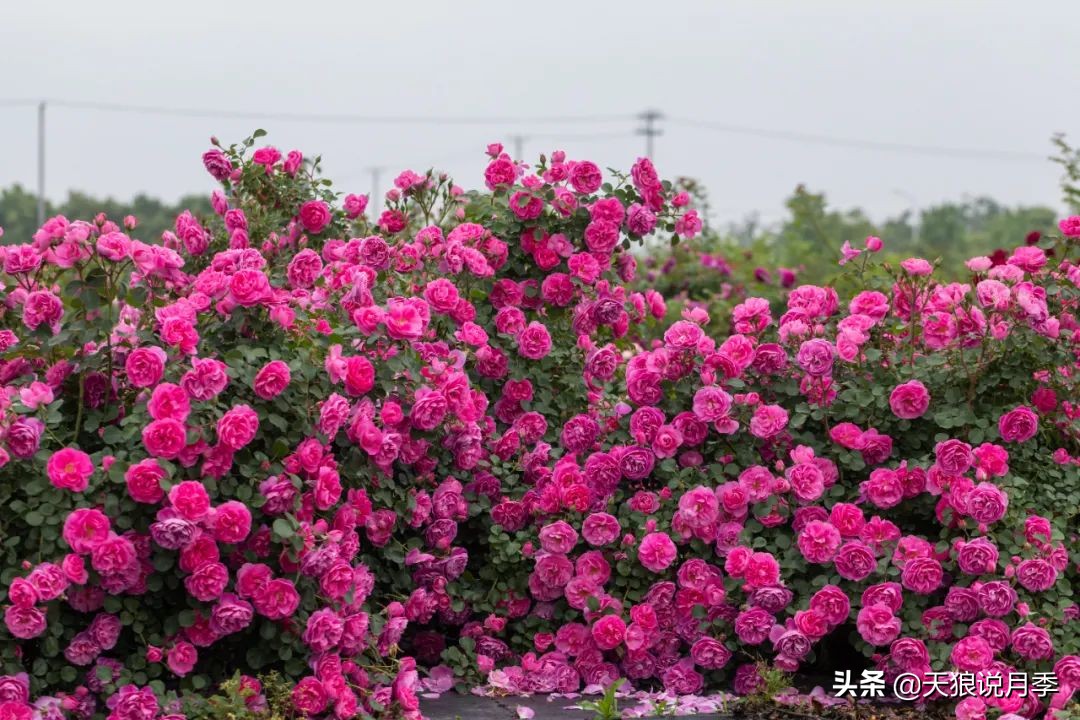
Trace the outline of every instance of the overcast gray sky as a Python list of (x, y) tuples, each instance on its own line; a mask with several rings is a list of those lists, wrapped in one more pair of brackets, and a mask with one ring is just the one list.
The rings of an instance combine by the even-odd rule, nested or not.
[[(878, 217), (916, 205), (986, 193), (1006, 203), (1058, 203), (1058, 168), (1038, 157), (1050, 153), (1049, 135), (1066, 130), (1080, 143), (1080, 3), (1075, 0), (862, 2), (854, 0), (763, 0), (742, 2), (570, 1), (268, 2), (186, 0), (182, 2), (53, 0), (0, 6), (0, 98), (39, 98), (238, 111), (426, 116), (626, 116), (605, 122), (462, 125), (358, 125), (129, 114), (57, 106), (48, 108), (48, 197), (58, 200), (71, 188), (125, 199), (141, 191), (169, 199), (212, 188), (198, 160), (212, 133), (231, 141), (262, 124), (274, 146), (324, 155), (327, 173), (343, 191), (369, 191), (368, 166), (422, 170), (436, 163), (468, 188), (480, 184), (485, 143), (522, 133), (528, 156), (555, 149), (622, 169), (643, 153), (643, 138), (633, 134), (635, 113), (654, 106), (675, 118), (860, 140), (1009, 151), (1024, 158), (979, 158), (859, 149), (722, 132), (667, 120), (654, 157), (663, 176), (692, 175), (706, 182), (718, 220), (734, 220), (756, 210), (767, 221), (781, 216), (783, 200), (798, 182), (826, 192), (835, 206), (862, 206)], [(36, 182), (35, 109), (0, 106), (0, 185)]]

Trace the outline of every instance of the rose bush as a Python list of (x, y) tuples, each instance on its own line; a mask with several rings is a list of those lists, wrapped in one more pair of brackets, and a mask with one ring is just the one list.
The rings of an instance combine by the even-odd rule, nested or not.
[(874, 262), (879, 241), (845, 254), (852, 294), (807, 284), (791, 288), (782, 307), (748, 296), (721, 318), (690, 306), (672, 323), (660, 293), (635, 287), (634, 241), (650, 234), (691, 239), (702, 227), (695, 211), (641, 158), (626, 176), (556, 153), (531, 168), (491, 145), (484, 191), (464, 192), (441, 174), (402, 172), (373, 223), (365, 217), (367, 197), (337, 194), (300, 153), (253, 147), (258, 135), (237, 146), (213, 146), (202, 162), (222, 187), (213, 193), (214, 218), (182, 214), (159, 242), (136, 240), (137, 220), (51, 218), (29, 242), (3, 247), (3, 448), (0, 483), (4, 617), (0, 720), (41, 716), (136, 720), (198, 712), (198, 695), (241, 672), (253, 707), (263, 702), (254, 675), (274, 670), (292, 678), (291, 705), (306, 716), (419, 715), (417, 693), (458, 681), (508, 692), (569, 692), (618, 679), (689, 694), (709, 685), (754, 691), (762, 658), (785, 671), (836, 664), (830, 641), (853, 644), (886, 673), (1055, 671), (1062, 690), (1052, 698), (1009, 696), (962, 712), (1034, 713), (1065, 704), (1080, 681), (1076, 606), (1078, 471), (1076, 220), (1062, 221), (1062, 237), (1019, 248), (1002, 266), (975, 257), (969, 283), (937, 283), (932, 263), (914, 258), (894, 268)]

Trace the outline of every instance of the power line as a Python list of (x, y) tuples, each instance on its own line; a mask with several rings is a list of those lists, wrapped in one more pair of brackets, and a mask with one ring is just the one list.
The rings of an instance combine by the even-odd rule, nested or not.
[(36, 206), (37, 220), (39, 227), (45, 223), (45, 136), (46, 102), (42, 101), (38, 104), (37, 147), (38, 156), (37, 161), (37, 201)]
[(204, 108), (187, 108), (78, 101), (50, 100), (50, 104), (61, 107), (109, 112), (187, 117), (206, 117), (211, 118), (352, 124), (441, 124), (464, 125), (601, 123), (630, 119), (625, 115), (583, 115), (549, 116), (387, 116), (348, 114), (234, 111)]
[(928, 145), (859, 139), (850, 139), (818, 134), (758, 128), (685, 118), (671, 118), (671, 123), (732, 134), (736, 134), (795, 142), (864, 149), (941, 156), (980, 158), (1013, 161), (1046, 161), (1046, 157), (1036, 153), (1017, 151)]
[(588, 140), (602, 140), (616, 138), (623, 138), (630, 137), (631, 133), (623, 131), (610, 131), (608, 132), (584, 133), (530, 133), (525, 139), (533, 139), (567, 141)]
[[(727, 133), (793, 142), (917, 154), (1016, 161), (1045, 161), (1047, 157), (1032, 152), (932, 145), (840, 137), (821, 134), (738, 125), (724, 122), (681, 117), (667, 118), (658, 110), (650, 109), (636, 115), (610, 114), (548, 116), (388, 116), (348, 114), (237, 111), (208, 108), (191, 108), (65, 100), (47, 100), (51, 106), (95, 111), (188, 117), (352, 124), (506, 125), (551, 124), (581, 124), (614, 122), (638, 119), (644, 124), (634, 132), (646, 137), (646, 152), (651, 157), (654, 146), (654, 138), (663, 133), (655, 124), (665, 118), (676, 124)], [(551, 133), (542, 134), (530, 133), (528, 139), (543, 137), (590, 140), (615, 135), (608, 133), (574, 135)], [(0, 99), (0, 107), (36, 106), (42, 101), (20, 98)]]
[(652, 159), (653, 155), (654, 141), (654, 137), (661, 135), (663, 131), (655, 127), (655, 123), (661, 120), (665, 117), (660, 111), (653, 109), (649, 109), (639, 114), (638, 118), (644, 123), (643, 127), (638, 129), (635, 133), (645, 136), (646, 140), (646, 157)]

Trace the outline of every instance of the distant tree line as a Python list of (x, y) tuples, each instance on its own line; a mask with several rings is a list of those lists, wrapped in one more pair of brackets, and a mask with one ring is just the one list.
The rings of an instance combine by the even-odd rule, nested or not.
[[(753, 250), (754, 260), (773, 267), (795, 268), (803, 281), (823, 281), (837, 271), (838, 248), (845, 240), (860, 248), (868, 234), (882, 237), (889, 254), (944, 259), (946, 267), (961, 267), (964, 259), (1020, 245), (1030, 233), (1052, 231), (1059, 213), (1049, 206), (1008, 206), (986, 196), (944, 203), (890, 217), (881, 222), (873, 222), (861, 208), (842, 210), (828, 207), (825, 195), (799, 186), (786, 202), (787, 218), (777, 225), (763, 226), (754, 217), (722, 228), (713, 226), (692, 244), (697, 250), (727, 253), (740, 249)], [(91, 219), (101, 211), (118, 223), (127, 215), (134, 215), (140, 224), (132, 234), (143, 241), (159, 238), (162, 232), (173, 228), (176, 215), (189, 208), (198, 216), (212, 213), (208, 195), (187, 195), (173, 205), (141, 193), (129, 202), (97, 197), (81, 192), (71, 192), (64, 202), (47, 204), (47, 216), (61, 214), (71, 219)], [(0, 191), (0, 227), (4, 228), (3, 244), (28, 242), (36, 229), (36, 195), (17, 184)], [(682, 180), (700, 204), (707, 205), (708, 198), (698, 183)]]
[[(189, 209), (197, 215), (209, 214), (211, 210), (208, 195), (190, 195), (182, 197), (174, 205), (140, 193), (129, 201), (120, 201), (110, 198), (98, 198), (82, 192), (72, 191), (65, 201), (58, 203), (46, 202), (46, 217), (60, 214), (72, 220), (79, 219), (91, 220), (102, 211), (112, 220), (120, 223), (126, 215), (134, 215), (140, 224), (133, 235), (143, 240), (158, 239), (164, 230), (172, 229), (177, 215), (185, 209)], [(20, 185), (16, 184), (0, 191), (0, 225), (4, 230), (4, 236), (0, 243), (9, 244), (28, 242), (37, 228), (37, 196)]]

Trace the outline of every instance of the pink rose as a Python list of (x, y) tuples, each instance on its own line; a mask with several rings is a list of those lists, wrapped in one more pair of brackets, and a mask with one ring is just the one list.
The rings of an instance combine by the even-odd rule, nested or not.
[(344, 632), (344, 624), (342, 620), (331, 608), (321, 608), (309, 616), (302, 639), (314, 653), (324, 653), (333, 650), (342, 639)]
[(574, 163), (570, 171), (569, 182), (577, 193), (586, 195), (594, 193), (599, 189), (602, 183), (602, 175), (598, 166), (594, 163), (590, 161), (581, 161)]
[(618, 647), (623, 643), (626, 633), (626, 623), (617, 615), (605, 615), (594, 623), (591, 629), (591, 634), (594, 641), (601, 650), (612, 650)]
[(710, 637), (701, 637), (694, 642), (690, 650), (690, 655), (695, 664), (705, 669), (721, 669), (732, 659), (732, 653), (722, 642)]
[(832, 626), (836, 626), (845, 623), (850, 613), (850, 601), (846, 593), (835, 585), (826, 585), (812, 596), (809, 605), (811, 609), (818, 613)]
[(494, 190), (498, 188), (508, 186), (513, 184), (517, 177), (518, 171), (517, 166), (510, 160), (508, 156), (499, 156), (492, 160), (486, 168), (484, 173), (485, 177), (485, 183), (490, 190)]
[(387, 300), (385, 322), (386, 329), (391, 338), (402, 340), (408, 340), (419, 339), (425, 331), (429, 319), (430, 311), (426, 302), (421, 298), (409, 298), (395, 297)]
[(930, 263), (924, 259), (920, 258), (910, 258), (901, 262), (901, 267), (912, 276), (923, 276), (931, 274), (933, 269)]
[(639, 236), (645, 236), (652, 232), (656, 225), (657, 220), (656, 216), (652, 211), (640, 204), (634, 203), (627, 210), (627, 215), (626, 222), (630, 233)]
[(994, 574), (998, 562), (999, 552), (997, 548), (990, 540), (981, 537), (968, 542), (961, 542), (956, 545), (957, 563), (961, 571), (970, 575)]
[(265, 400), (270, 400), (279, 395), (284, 391), (291, 381), (291, 375), (289, 367), (286, 363), (280, 360), (275, 360), (268, 363), (259, 370), (254, 379), (254, 390), (257, 396)]
[(980, 608), (985, 614), (991, 617), (1003, 617), (1013, 610), (1017, 601), (1017, 593), (1007, 581), (1001, 580), (995, 580), (981, 584), (978, 588), (977, 593)]
[(449, 407), (445, 396), (441, 392), (427, 388), (419, 388), (416, 393), (416, 398), (410, 413), (413, 426), (422, 431), (432, 431), (441, 424), (448, 413)]
[(4, 619), (6, 627), (13, 637), (22, 640), (29, 640), (42, 634), (46, 629), (46, 620), (45, 613), (36, 607), (22, 607), (15, 605), (11, 605), (4, 611)]
[(852, 423), (839, 423), (831, 427), (830, 432), (830, 439), (835, 443), (850, 450), (859, 449), (859, 441), (864, 432), (861, 429)]
[(796, 360), (801, 368), (811, 376), (823, 376), (831, 373), (835, 357), (835, 347), (827, 341), (817, 338), (803, 342), (796, 356)]
[(287, 276), (291, 285), (298, 288), (309, 288), (314, 285), (323, 268), (323, 262), (318, 253), (309, 248), (304, 248), (294, 255), (288, 264)]
[(236, 591), (240, 597), (251, 599), (269, 584), (273, 577), (273, 573), (269, 566), (258, 563), (244, 563), (236, 573)]
[(125, 362), (125, 371), (131, 385), (138, 388), (149, 387), (159, 382), (164, 372), (164, 366), (167, 359), (166, 353), (160, 348), (151, 346), (135, 348), (128, 356)]
[(109, 519), (98, 509), (79, 508), (71, 512), (65, 520), (62, 536), (75, 553), (87, 554), (107, 539), (111, 531)]
[(646, 534), (639, 545), (638, 554), (638, 559), (645, 568), (655, 573), (661, 572), (670, 566), (676, 559), (677, 551), (673, 541), (666, 533), (660, 532)]
[(108, 651), (113, 649), (117, 644), (122, 628), (120, 619), (113, 615), (102, 613), (95, 616), (88, 629), (88, 633), (101, 650)]
[(301, 714), (310, 717), (322, 713), (326, 708), (330, 699), (323, 683), (313, 676), (305, 676), (293, 688), (291, 697), (294, 708)]
[(1029, 622), (1024, 625), (1013, 630), (1010, 643), (1013, 651), (1024, 660), (1035, 662), (1054, 658), (1054, 646), (1051, 638), (1047, 630)]
[(23, 322), (29, 329), (33, 330), (44, 324), (49, 326), (54, 334), (59, 331), (59, 323), (64, 313), (63, 303), (56, 295), (46, 290), (35, 290), (27, 295), (23, 305)]
[(252, 599), (257, 612), (272, 620), (280, 620), (290, 617), (299, 606), (300, 598), (292, 582), (283, 578), (278, 578), (270, 581), (255, 594)]
[(571, 525), (561, 520), (544, 526), (539, 533), (539, 539), (542, 547), (547, 553), (566, 554), (572, 550), (578, 539), (578, 534)]
[(953, 647), (950, 657), (951, 662), (960, 670), (966, 672), (976, 672), (987, 669), (994, 660), (994, 651), (983, 638), (969, 635), (956, 643)]
[(345, 361), (345, 384), (347, 393), (352, 396), (358, 396), (365, 395), (374, 388), (375, 380), (375, 369), (373, 365), (365, 356), (350, 356)]
[(90, 477), (94, 471), (94, 466), (89, 456), (84, 452), (75, 448), (65, 448), (52, 454), (47, 463), (47, 473), (50, 481), (55, 487), (81, 493), (88, 487)]
[(895, 415), (902, 419), (911, 420), (921, 417), (928, 408), (930, 400), (929, 392), (919, 380), (912, 380), (896, 386), (890, 395), (890, 407)]
[(301, 207), (299, 213), (300, 220), (306, 231), (315, 234), (321, 233), (330, 223), (332, 218), (329, 206), (325, 202), (318, 200), (313, 200), (304, 203)]
[(776, 623), (775, 617), (761, 607), (753, 607), (739, 613), (734, 622), (734, 629), (740, 643), (746, 645), (758, 645), (767, 639), (772, 628)]
[(592, 546), (597, 547), (611, 543), (618, 537), (621, 531), (619, 521), (612, 515), (602, 512), (589, 514), (582, 523), (582, 536)]
[(672, 665), (662, 672), (661, 677), (665, 690), (678, 695), (687, 695), (696, 693), (701, 690), (704, 682), (704, 677), (693, 669), (693, 661), (689, 658), (685, 658)]
[(217, 424), (217, 434), (220, 442), (227, 447), (235, 451), (240, 450), (253, 440), (259, 428), (259, 419), (257, 413), (244, 403), (233, 407), (220, 418)]
[(829, 521), (837, 527), (843, 537), (858, 537), (863, 529), (866, 521), (862, 510), (856, 505), (849, 503), (836, 503), (829, 512)]
[(355, 219), (365, 212), (368, 202), (368, 195), (347, 194), (343, 201), (343, 208), (346, 214), (349, 219)]
[(1048, 561), (1040, 558), (1024, 559), (1016, 568), (1016, 577), (1021, 586), (1031, 592), (1043, 592), (1049, 589), (1056, 583), (1058, 576), (1057, 569)]
[(969, 491), (966, 497), (966, 514), (984, 526), (997, 522), (1003, 518), (1008, 507), (1008, 497), (1006, 493), (992, 483), (986, 482), (981, 482)]
[(876, 506), (883, 509), (889, 509), (899, 504), (903, 498), (904, 489), (898, 474), (893, 470), (882, 468), (877, 468), (870, 473), (869, 479), (861, 484), (860, 489), (863, 495)]
[(179, 641), (167, 652), (166, 661), (169, 668), (174, 674), (180, 677), (184, 677), (193, 670), (198, 658), (198, 654), (195, 646), (188, 642), (184, 641)]
[(897, 638), (901, 629), (901, 620), (894, 616), (892, 611), (889, 607), (879, 604), (874, 604), (863, 607), (858, 614), (856, 623), (859, 634), (867, 643), (877, 646), (887, 645)]
[(779, 434), (787, 427), (789, 416), (787, 411), (779, 405), (758, 405), (751, 420), (750, 431), (756, 437), (764, 439), (774, 437)]
[(835, 567), (839, 575), (847, 580), (862, 581), (877, 569), (877, 559), (872, 549), (867, 545), (858, 541), (849, 541), (840, 548), (834, 560)]
[(215, 509), (213, 513), (213, 526), (214, 536), (217, 541), (228, 544), (236, 544), (242, 542), (250, 533), (252, 522), (251, 512), (244, 503), (237, 501), (227, 501)]
[(172, 418), (151, 421), (142, 431), (142, 439), (147, 452), (152, 456), (167, 459), (174, 459), (183, 451), (187, 444), (185, 424)]
[(244, 268), (234, 273), (229, 280), (229, 294), (236, 303), (244, 307), (253, 307), (267, 300), (273, 294), (268, 278), (262, 271), (251, 268)]
[(551, 349), (552, 341), (547, 328), (541, 322), (533, 321), (528, 324), (517, 337), (519, 355), (530, 360), (538, 360), (547, 356)]
[(962, 475), (970, 468), (974, 461), (974, 456), (970, 445), (958, 439), (950, 439), (935, 445), (936, 465), (945, 473), (952, 476)]
[(128, 493), (135, 502), (151, 504), (159, 503), (164, 498), (164, 492), (161, 486), (161, 482), (166, 476), (166, 472), (154, 458), (147, 458), (129, 467), (125, 474), (125, 480)]
[(161, 383), (155, 387), (147, 404), (147, 408), (151, 416), (155, 420), (170, 418), (182, 422), (186, 421), (190, 413), (190, 400), (185, 390), (179, 386), (171, 383)]
[(48, 602), (60, 597), (68, 587), (69, 582), (61, 567), (52, 563), (45, 562), (36, 566), (30, 574), (27, 579), (36, 591), (39, 601)]
[(228, 383), (229, 379), (226, 373), (227, 367), (223, 362), (210, 358), (192, 358), (192, 369), (185, 373), (181, 380), (181, 387), (194, 399), (204, 402), (211, 399), (224, 390)]
[(184, 585), (190, 595), (197, 600), (207, 602), (215, 600), (220, 596), (228, 582), (229, 577), (228, 570), (221, 562), (205, 562), (190, 575), (184, 579)]
[(12, 422), (8, 429), (6, 439), (7, 447), (13, 457), (24, 460), (31, 458), (36, 454), (40, 446), (40, 440), (46, 426), (39, 419), (32, 417), (20, 416)]
[(30, 608), (36, 605), (40, 599), (39, 593), (35, 586), (25, 578), (17, 577), (12, 580), (8, 590), (8, 601), (14, 605), (23, 608)]
[(91, 566), (99, 573), (104, 576), (121, 574), (129, 570), (137, 561), (135, 545), (126, 537), (113, 534), (96, 546), (91, 552)]
[(210, 512), (210, 501), (208, 493), (202, 483), (197, 481), (183, 481), (172, 486), (168, 495), (170, 503), (184, 518), (194, 521), (202, 519)]
[(780, 571), (779, 563), (772, 554), (765, 552), (755, 552), (749, 556), (743, 576), (745, 589), (752, 589), (775, 586), (779, 583)]
[(841, 544), (841, 534), (830, 522), (812, 521), (806, 525), (798, 535), (797, 540), (798, 547), (804, 558), (811, 563), (822, 564), (832, 560)]
[(1007, 442), (1025, 442), (1034, 437), (1038, 430), (1038, 417), (1028, 406), (1020, 406), (1000, 416), (999, 422), (999, 432), (1003, 440)]
[(916, 557), (908, 561), (904, 566), (901, 577), (902, 583), (905, 588), (923, 595), (931, 594), (941, 585), (943, 578), (943, 570), (941, 565), (936, 559), (929, 557)]
[(453, 311), (460, 299), (457, 288), (451, 281), (444, 278), (438, 278), (429, 282), (424, 289), (424, 297), (431, 306), (438, 312), (449, 313)]
[(705, 386), (696, 391), (693, 401), (693, 412), (696, 417), (705, 422), (715, 422), (727, 417), (733, 405), (733, 398), (721, 388), (713, 386)]

